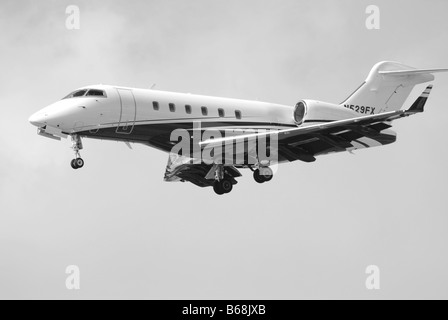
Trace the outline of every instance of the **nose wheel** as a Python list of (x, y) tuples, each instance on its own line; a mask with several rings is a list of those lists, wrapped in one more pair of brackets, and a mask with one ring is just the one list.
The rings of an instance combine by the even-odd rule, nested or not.
[(82, 168), (84, 165), (84, 161), (81, 157), (79, 151), (83, 149), (82, 141), (80, 137), (77, 135), (73, 135), (71, 136), (72, 140), (72, 148), (75, 153), (75, 157), (76, 158), (71, 161), (71, 167), (76, 170)]
[(73, 159), (71, 162), (71, 167), (76, 170), (77, 169), (79, 169), (83, 167), (84, 165), (84, 160), (81, 158), (76, 158), (78, 159)]

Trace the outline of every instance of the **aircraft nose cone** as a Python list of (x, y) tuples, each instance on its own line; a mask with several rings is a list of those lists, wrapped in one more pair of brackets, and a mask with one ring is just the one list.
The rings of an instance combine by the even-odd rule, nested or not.
[(33, 125), (39, 127), (40, 127), (44, 126), (46, 115), (42, 113), (35, 113), (29, 118), (29, 122)]

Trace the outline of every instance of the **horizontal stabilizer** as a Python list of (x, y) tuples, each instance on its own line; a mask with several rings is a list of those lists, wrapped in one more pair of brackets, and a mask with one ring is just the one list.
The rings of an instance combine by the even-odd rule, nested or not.
[(443, 72), (448, 72), (448, 69), (416, 69), (412, 70), (387, 70), (379, 71), (379, 74), (386, 75), (406, 76), (411, 75), (425, 74), (429, 74)]

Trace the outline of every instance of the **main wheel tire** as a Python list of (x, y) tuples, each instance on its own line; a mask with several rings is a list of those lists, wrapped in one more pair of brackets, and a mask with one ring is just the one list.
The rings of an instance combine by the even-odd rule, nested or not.
[(267, 167), (262, 167), (260, 170), (260, 177), (266, 182), (271, 181), (273, 177), (273, 172), (271, 168)]
[(232, 182), (228, 179), (224, 179), (220, 181), (221, 189), (224, 193), (230, 193), (232, 191), (233, 187), (233, 186)]
[(222, 191), (221, 183), (219, 181), (215, 181), (213, 185), (213, 189), (215, 193), (219, 195), (223, 195), (224, 193), (223, 189)]
[(77, 167), (78, 168), (82, 168), (84, 165), (84, 160), (80, 158), (76, 159), (75, 160), (75, 164)]
[(265, 182), (265, 181), (261, 175), (260, 174), (260, 170), (258, 169), (256, 169), (253, 174), (254, 179), (257, 183), (261, 183), (260, 184)]
[(71, 167), (76, 170), (77, 169), (79, 168), (76, 166), (76, 159), (73, 159), (71, 162)]

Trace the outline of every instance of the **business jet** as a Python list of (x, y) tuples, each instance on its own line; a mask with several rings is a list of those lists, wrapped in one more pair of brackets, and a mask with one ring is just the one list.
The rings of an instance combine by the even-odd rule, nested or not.
[[(201, 187), (212, 187), (218, 195), (229, 193), (241, 175), (240, 169), (251, 169), (255, 181), (262, 184), (273, 179), (272, 166), (277, 163), (297, 161), (314, 162), (317, 156), (339, 152), (344, 152), (390, 144), (396, 141), (396, 133), (390, 129), (393, 121), (422, 112), (432, 88), (428, 86), (409, 108), (401, 109), (416, 85), (435, 80), (434, 73), (448, 71), (448, 69), (417, 69), (395, 62), (386, 62), (377, 63), (371, 70), (366, 80), (342, 103), (337, 104), (305, 99), (291, 106), (270, 103), (168, 92), (151, 89), (139, 89), (105, 85), (95, 85), (77, 89), (65, 97), (32, 115), (28, 121), (38, 128), (38, 135), (56, 140), (71, 137), (75, 157), (71, 162), (72, 169), (81, 169), (85, 164), (79, 152), (83, 149), (82, 138), (121, 141), (131, 147), (131, 143), (139, 143), (170, 153), (164, 181), (187, 181)], [(200, 152), (172, 150), (179, 144), (179, 135), (173, 139), (173, 134), (178, 129), (189, 134), (188, 146)], [(201, 159), (202, 151), (219, 147), (231, 145), (222, 152), (209, 152), (213, 161)], [(264, 141), (265, 154), (270, 154), (263, 157), (252, 150), (262, 149), (260, 141)], [(204, 134), (211, 130), (217, 134)]]

